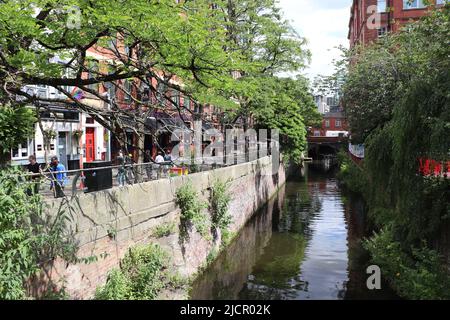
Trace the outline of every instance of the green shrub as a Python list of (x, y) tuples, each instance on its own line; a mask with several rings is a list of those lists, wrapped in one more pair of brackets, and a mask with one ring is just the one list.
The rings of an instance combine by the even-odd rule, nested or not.
[(197, 192), (194, 188), (191, 181), (180, 187), (176, 192), (176, 198), (175, 203), (180, 207), (181, 211), (181, 220), (182, 226), (180, 234), (183, 239), (187, 237), (187, 223), (190, 222), (195, 226), (197, 230), (203, 237), (208, 238), (211, 225), (210, 221), (209, 216), (202, 212), (207, 208), (207, 203), (200, 200), (200, 197)]
[(133, 299), (132, 293), (131, 286), (129, 279), (121, 270), (117, 269), (113, 269), (109, 274), (106, 284), (102, 287), (97, 289), (96, 293), (95, 298), (99, 300), (124, 300)]
[(174, 233), (175, 231), (175, 227), (176, 227), (174, 222), (169, 222), (171, 223), (166, 223), (156, 226), (154, 230), (153, 235), (158, 238), (161, 238), (166, 237)]
[(229, 182), (223, 182), (219, 180), (215, 180), (211, 189), (211, 194), (210, 203), (212, 215), (212, 222), (214, 227), (219, 228), (223, 231), (227, 230), (232, 221), (232, 216), (228, 212), (228, 208), (232, 198), (229, 192)]
[(339, 167), (340, 169), (337, 175), (338, 179), (345, 188), (355, 193), (360, 193), (358, 194), (364, 195), (367, 188), (368, 180), (362, 168), (355, 164), (348, 155), (344, 152), (340, 152), (338, 155)]
[(372, 258), (372, 262), (380, 267), (384, 276), (390, 283), (393, 289), (402, 297), (412, 299), (450, 299), (450, 277), (442, 262), (441, 258), (436, 251), (430, 249), (424, 244), (419, 248), (411, 248), (407, 250), (403, 248), (402, 244), (394, 239), (392, 228), (387, 228), (364, 242), (364, 246), (371, 254)]
[(56, 215), (50, 216), (47, 212), (42, 197), (37, 194), (31, 195), (27, 194), (33, 187), (32, 183), (19, 177), (23, 173), (17, 169), (0, 170), (0, 299), (26, 299), (26, 292), (25, 281), (37, 273), (40, 268), (57, 257), (61, 257), (69, 262), (76, 261), (76, 247), (70, 234), (67, 230), (66, 225), (70, 218), (68, 214), (60, 208)]
[(158, 244), (151, 244), (144, 246), (137, 246), (129, 250), (129, 251), (120, 263), (120, 270), (114, 270), (109, 274), (108, 279), (105, 285), (97, 290), (95, 298), (101, 300), (125, 300), (129, 299), (136, 300), (151, 300), (156, 298), (162, 289), (166, 287), (169, 274), (168, 270), (169, 260), (168, 256)]

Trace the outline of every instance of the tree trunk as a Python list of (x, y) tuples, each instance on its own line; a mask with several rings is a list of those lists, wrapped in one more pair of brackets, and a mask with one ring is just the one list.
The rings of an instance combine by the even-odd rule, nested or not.
[[(137, 135), (137, 139), (138, 157), (136, 163), (139, 164), (143, 164), (145, 161), (145, 139), (144, 128), (145, 130), (143, 123), (138, 123), (137, 126), (137, 130), (138, 134)], [(136, 167), (136, 173), (135, 177), (136, 183), (140, 183), (143, 182), (144, 178), (144, 166), (141, 165)]]

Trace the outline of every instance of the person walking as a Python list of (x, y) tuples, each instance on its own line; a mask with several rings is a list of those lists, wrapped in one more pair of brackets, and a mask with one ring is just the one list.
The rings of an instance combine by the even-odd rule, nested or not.
[(28, 159), (29, 161), (29, 165), (28, 163), (27, 168), (28, 172), (32, 174), (31, 178), (32, 186), (27, 190), (27, 194), (30, 196), (34, 195), (39, 193), (39, 184), (41, 171), (41, 167), (39, 163), (37, 163), (36, 158), (34, 155), (30, 155)]
[(64, 191), (65, 183), (67, 179), (66, 169), (65, 168), (63, 164), (61, 164), (56, 156), (55, 156), (51, 158), (50, 167), (51, 168), (49, 168), (52, 173), (51, 178), (52, 179), (51, 184), (51, 189), (52, 191), (53, 189), (55, 198), (60, 198), (65, 196)]
[(165, 161), (161, 151), (158, 151), (158, 153), (155, 159), (155, 163), (159, 164), (160, 163), (164, 162)]
[(155, 159), (155, 163), (158, 164), (157, 173), (157, 178), (160, 180), (163, 174), (164, 165), (163, 167), (164, 159), (164, 158), (161, 151), (158, 151), (158, 154)]
[(172, 162), (172, 158), (171, 151), (169, 150), (167, 150), (165, 155), (164, 157), (164, 161), (167, 162)]

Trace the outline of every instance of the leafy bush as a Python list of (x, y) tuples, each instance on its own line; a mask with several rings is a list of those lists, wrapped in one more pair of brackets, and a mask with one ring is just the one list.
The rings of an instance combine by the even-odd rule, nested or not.
[(41, 195), (36, 194), (28, 195), (33, 186), (32, 182), (20, 178), (21, 171), (17, 169), (0, 170), (0, 299), (25, 299), (26, 295), (25, 281), (38, 272), (40, 268), (57, 257), (61, 257), (69, 262), (76, 260), (76, 247), (66, 229), (66, 225), (70, 218), (62, 209), (54, 216), (47, 215)]
[(101, 300), (150, 300), (155, 299), (161, 290), (166, 286), (169, 275), (168, 271), (169, 257), (158, 244), (151, 244), (144, 246), (137, 246), (129, 250), (129, 251), (121, 262), (120, 267), (120, 271), (116, 269), (110, 272), (108, 279), (105, 285), (97, 290), (95, 298)]
[(228, 190), (229, 182), (223, 182), (219, 180), (216, 180), (213, 185), (211, 189), (211, 194), (210, 203), (212, 214), (212, 220), (213, 226), (222, 230), (227, 230), (232, 221), (232, 217), (228, 212), (228, 208), (231, 201), (231, 195)]
[(189, 222), (193, 224), (201, 235), (206, 238), (209, 237), (210, 224), (210, 220), (208, 215), (204, 214), (203, 210), (207, 208), (207, 203), (200, 200), (200, 197), (197, 192), (194, 188), (191, 181), (190, 181), (178, 189), (176, 193), (176, 198), (175, 203), (180, 207), (181, 211), (181, 219), (182, 227), (181, 234), (182, 238), (187, 237), (187, 223)]
[(132, 299), (132, 294), (131, 285), (128, 278), (121, 270), (117, 269), (113, 269), (109, 274), (106, 284), (102, 287), (97, 289), (96, 293), (95, 298), (99, 300), (125, 300)]
[(175, 227), (175, 223), (171, 222), (170, 223), (166, 223), (159, 225), (154, 229), (154, 233), (153, 233), (155, 237), (160, 238), (166, 237), (174, 233)]
[(367, 178), (362, 168), (358, 167), (350, 158), (346, 153), (341, 151), (338, 155), (340, 170), (337, 175), (337, 177), (340, 181), (342, 185), (349, 190), (356, 193), (363, 195), (367, 187)]
[(391, 228), (387, 228), (364, 242), (364, 246), (371, 254), (373, 263), (381, 267), (383, 274), (390, 283), (394, 290), (402, 297), (412, 299), (450, 299), (450, 277), (442, 262), (441, 258), (436, 251), (430, 249), (424, 244), (418, 248), (413, 247), (408, 250), (404, 249), (402, 244), (394, 239), (394, 233)]

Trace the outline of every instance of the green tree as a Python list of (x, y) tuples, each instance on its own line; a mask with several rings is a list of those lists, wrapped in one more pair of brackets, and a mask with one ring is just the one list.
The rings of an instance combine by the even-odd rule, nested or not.
[[(306, 134), (305, 123), (317, 121), (318, 116), (314, 113), (311, 101), (308, 96), (308, 86), (303, 78), (299, 77), (295, 80), (281, 79), (280, 74), (288, 72), (295, 73), (305, 67), (310, 57), (310, 52), (305, 48), (306, 40), (298, 35), (289, 23), (284, 19), (276, 1), (272, 0), (259, 0), (255, 1), (239, 0), (226, 0), (224, 5), (224, 9), (228, 41), (227, 51), (237, 52), (248, 62), (248, 68), (239, 71), (239, 77), (236, 85), (229, 89), (228, 93), (238, 104), (230, 115), (228, 122), (232, 124), (239, 122), (243, 124), (244, 129), (248, 128), (253, 118), (259, 128), (273, 129), (278, 128), (283, 136), (283, 151), (292, 155), (295, 160), (300, 160), (300, 154), (304, 147)], [(294, 99), (301, 99), (297, 103)]]
[(31, 109), (21, 106), (15, 108), (10, 106), (4, 106), (0, 105), (0, 167), (5, 165), (7, 160), (9, 159), (9, 153), (11, 149), (17, 146), (31, 136), (34, 131), (34, 124), (36, 120)]
[[(450, 6), (446, 5), (439, 10), (432, 11), (430, 15), (415, 23), (410, 24), (399, 33), (389, 35), (375, 44), (364, 48), (358, 48), (351, 57), (353, 61), (349, 68), (348, 78), (343, 90), (346, 111), (349, 116), (351, 133), (366, 145), (365, 174), (368, 180), (365, 192), (371, 215), (379, 227), (388, 227), (396, 244), (406, 256), (416, 261), (415, 256), (425, 243), (429, 250), (439, 238), (442, 227), (450, 217), (450, 183), (447, 177), (424, 177), (419, 174), (419, 159), (429, 159), (448, 164), (450, 152), (450, 143), (449, 136), (450, 124), (449, 105), (450, 69), (448, 38), (450, 27)], [(436, 282), (422, 278), (418, 283), (432, 286)], [(377, 249), (379, 244), (375, 243), (371, 248)], [(424, 276), (433, 279), (428, 273), (424, 272)], [(433, 291), (421, 289), (423, 293)]]
[(298, 161), (306, 144), (306, 134), (307, 130), (306, 126), (312, 126), (316, 125), (321, 121), (321, 117), (317, 110), (312, 97), (308, 92), (306, 79), (299, 77), (297, 79), (272, 77), (259, 78), (258, 81), (262, 85), (256, 96), (248, 103), (248, 107), (256, 122), (257, 127), (261, 128), (270, 129), (276, 128), (280, 130), (280, 136), (281, 150), (287, 158)]
[[(42, 197), (36, 193), (30, 197), (29, 193), (33, 188), (32, 182), (24, 180), (20, 177), (21, 172), (17, 169), (0, 170), (0, 299), (22, 299), (27, 297), (27, 293), (25, 283), (43, 267), (59, 256), (70, 262), (76, 260), (76, 249), (69, 230), (66, 226), (69, 219), (68, 213), (61, 210), (51, 217), (46, 211)], [(53, 289), (49, 283), (49, 289)]]
[[(210, 103), (223, 109), (235, 111), (234, 120), (243, 115), (246, 123), (250, 113), (248, 103), (264, 84), (264, 77), (301, 69), (309, 58), (309, 52), (303, 48), (307, 41), (297, 35), (287, 21), (283, 19), (275, 0), (260, 0), (256, 1), (236, 0), (211, 1), (207, 0), (185, 1), (162, 0), (153, 2), (146, 0), (127, 1), (117, 0), (79, 1), (67, 0), (8, 0), (0, 2), (1, 19), (0, 24), (0, 95), (4, 101), (16, 101), (18, 97), (26, 104), (45, 109), (49, 103), (74, 108), (89, 113), (106, 128), (114, 131), (118, 128), (128, 128), (139, 134), (145, 132), (145, 120), (150, 111), (161, 108), (161, 102), (144, 101), (140, 99), (147, 87), (162, 100), (168, 100), (173, 111), (192, 113), (165, 92), (176, 90), (200, 103)], [(43, 85), (56, 88), (65, 98), (47, 98), (31, 95), (23, 90), (25, 85)], [(117, 100), (99, 93), (96, 88), (102, 85), (113, 86), (116, 90), (128, 96), (132, 108), (125, 111)], [(84, 100), (75, 99), (66, 88), (77, 87), (86, 94), (110, 105), (110, 110), (96, 107)], [(109, 59), (95, 60), (90, 53), (93, 49), (108, 54)], [(160, 87), (150, 80), (155, 78), (159, 79)], [(134, 121), (123, 121), (131, 117)]]

